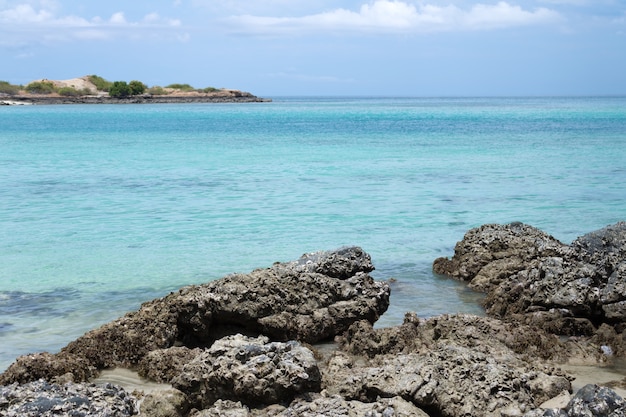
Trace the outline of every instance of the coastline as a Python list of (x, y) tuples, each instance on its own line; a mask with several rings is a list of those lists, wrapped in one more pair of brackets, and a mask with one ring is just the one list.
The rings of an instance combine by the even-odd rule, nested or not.
[[(401, 325), (379, 329), (372, 326), (389, 307), (390, 282), (375, 280), (368, 274), (374, 270), (370, 255), (355, 246), (305, 254), (296, 260), (242, 274), (233, 274), (209, 283), (184, 287), (166, 296), (142, 304), (140, 309), (83, 335), (54, 355), (46, 352), (21, 356), (0, 377), (0, 391), (15, 416), (32, 407), (31, 397), (36, 399), (37, 412), (51, 404), (63, 404), (66, 410), (76, 409), (72, 398), (61, 391), (85, 392), (82, 403), (103, 408), (128, 407), (128, 414), (164, 415), (162, 410), (175, 417), (190, 417), (200, 410), (211, 415), (305, 415), (320, 416), (339, 408), (351, 409), (357, 415), (387, 410), (403, 415), (460, 417), (470, 415), (519, 417), (582, 416), (595, 409), (623, 410), (626, 405), (619, 373), (611, 372), (624, 357), (623, 339), (617, 334), (621, 317), (611, 316), (589, 335), (555, 328), (554, 317), (538, 314), (538, 307), (526, 312), (536, 320), (530, 323), (518, 314), (501, 315), (488, 309), (491, 318), (459, 313), (423, 319), (408, 311)], [(568, 246), (533, 227), (519, 223), (472, 228), (456, 246), (453, 259), (439, 258), (432, 264), (435, 271), (444, 269), (448, 277), (469, 281), (461, 272), (480, 277), (488, 298), (507, 281), (498, 269), (519, 260), (521, 270), (535, 267), (538, 259), (548, 268), (556, 255), (568, 260), (572, 273), (545, 274), (560, 289), (573, 273), (588, 273), (590, 268), (605, 269), (614, 262), (621, 262), (626, 246), (626, 223), (620, 222), (580, 237)], [(104, 383), (103, 390), (117, 390), (107, 404), (99, 404), (100, 393), (85, 389)], [(590, 312), (571, 310), (568, 316), (582, 323)], [(611, 278), (604, 276), (596, 285), (611, 285)], [(617, 325), (610, 341), (610, 323)], [(562, 296), (560, 312), (568, 305)], [(581, 286), (580, 295), (591, 293)]]
[(271, 102), (271, 99), (261, 98), (245, 92), (233, 92), (229, 94), (199, 95), (146, 95), (134, 96), (123, 98), (116, 98), (102, 95), (71, 97), (66, 97), (54, 95), (27, 95), (9, 96), (4, 99), (0, 100), (0, 105), (48, 105), (71, 104), (174, 104), (179, 103), (183, 104), (192, 103), (248, 103)]

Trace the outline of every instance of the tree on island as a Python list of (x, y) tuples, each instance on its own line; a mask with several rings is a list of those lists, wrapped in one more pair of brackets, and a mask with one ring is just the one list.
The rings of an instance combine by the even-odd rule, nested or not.
[(139, 81), (134, 80), (129, 83), (122, 81), (114, 81), (109, 88), (109, 96), (116, 98), (125, 98), (130, 96), (139, 95), (144, 93), (146, 89), (146, 85)]
[(114, 81), (109, 88), (109, 96), (116, 98), (123, 98), (131, 96), (131, 89), (126, 81)]
[(143, 83), (142, 82), (137, 80), (130, 81), (129, 86), (129, 87), (131, 91), (131, 95), (139, 95), (144, 94), (147, 88), (147, 86)]

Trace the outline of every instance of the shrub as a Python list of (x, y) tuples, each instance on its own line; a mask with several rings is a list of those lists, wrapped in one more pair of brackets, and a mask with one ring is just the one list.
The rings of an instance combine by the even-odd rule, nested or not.
[(56, 89), (53, 83), (49, 81), (36, 81), (28, 84), (25, 88), (27, 92), (34, 94), (50, 94), (56, 91)]
[(111, 88), (112, 83), (101, 77), (96, 75), (90, 75), (86, 78), (96, 86), (97, 90), (106, 92), (109, 91), (110, 86)]
[(58, 89), (58, 94), (62, 96), (71, 97), (76, 97), (80, 96), (89, 95), (91, 94), (91, 91), (87, 88), (79, 90), (73, 87), (63, 87)]
[(109, 89), (109, 96), (117, 98), (124, 98), (133, 95), (130, 86), (124, 81), (114, 81)]
[(128, 84), (131, 91), (131, 95), (139, 95), (143, 94), (146, 90), (147, 86), (141, 82), (136, 80), (133, 80)]
[(220, 91), (220, 89), (213, 87), (207, 87), (199, 91), (202, 91), (200, 92), (208, 93)]
[(16, 85), (13, 85), (6, 81), (0, 81), (0, 93), (11, 95), (16, 95), (19, 93), (20, 87)]
[(191, 85), (187, 84), (180, 84), (174, 83), (176, 84), (171, 84), (165, 87), (168, 88), (177, 89), (183, 91), (188, 92), (196, 90)]
[(165, 95), (169, 94), (165, 89), (159, 86), (153, 86), (147, 90), (148, 93), (152, 95)]

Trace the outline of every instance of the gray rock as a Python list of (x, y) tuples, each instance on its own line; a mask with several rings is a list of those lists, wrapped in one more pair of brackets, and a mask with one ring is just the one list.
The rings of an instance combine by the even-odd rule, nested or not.
[(589, 384), (580, 389), (574, 396), (566, 408), (569, 417), (585, 417), (589, 416), (598, 417), (622, 417), (626, 416), (626, 402), (610, 388), (602, 387), (593, 384)]
[[(621, 333), (626, 327), (626, 223), (621, 222), (577, 238), (571, 245), (566, 245), (533, 227), (517, 223), (506, 225), (487, 225), (468, 231), (463, 240), (456, 245), (454, 257), (450, 259), (440, 258), (435, 261), (433, 267), (435, 272), (468, 281), (473, 288), (487, 293), (484, 302), (487, 313), (494, 316), (539, 326), (551, 332), (568, 335), (593, 335), (602, 322), (613, 326)], [(624, 351), (619, 346), (616, 351)]]
[[(455, 416), (479, 415), (484, 416), (519, 416), (563, 392), (571, 390), (570, 380), (565, 373), (542, 361), (542, 359), (558, 360), (576, 355), (593, 357), (593, 346), (587, 347), (577, 341), (561, 341), (558, 337), (529, 326), (504, 322), (492, 318), (469, 315), (445, 315), (422, 320), (408, 313), (402, 325), (390, 328), (376, 329), (366, 322), (356, 322), (340, 340), (341, 346), (346, 353), (336, 353), (323, 370), (323, 387), (325, 391), (350, 399), (368, 402), (380, 397), (401, 396), (432, 415)], [(370, 359), (364, 361), (359, 355), (364, 355)]]
[(167, 390), (160, 390), (156, 392), (148, 394), (144, 397), (140, 404), (140, 414), (152, 417), (182, 417), (187, 416), (189, 410), (189, 406), (186, 395), (180, 391), (173, 389)]
[(272, 342), (266, 337), (251, 338), (240, 335), (234, 335), (216, 341), (211, 348), (203, 352), (184, 367), (182, 373), (174, 379), (173, 385), (187, 395), (192, 405), (200, 409), (209, 407), (219, 399), (237, 401), (247, 405), (268, 404), (289, 402), (300, 393), (319, 391), (321, 386), (321, 375), (312, 352), (297, 342)]
[(426, 413), (410, 402), (400, 397), (384, 398), (380, 398), (376, 401), (372, 402), (348, 401), (337, 395), (331, 396), (321, 395), (317, 395), (312, 398), (299, 398), (295, 400), (281, 413), (277, 416), (284, 417), (354, 417), (358, 416), (369, 417), (429, 417)]
[(77, 417), (81, 416), (100, 417), (108, 417), (113, 416), (120, 417), (136, 415), (138, 411), (135, 398), (126, 393), (123, 389), (110, 384), (103, 386), (98, 386), (91, 384), (79, 384), (69, 383), (61, 385), (49, 383), (43, 380), (39, 380), (25, 384), (13, 384), (6, 386), (0, 386), (0, 415), (7, 417)]
[(334, 251), (303, 255), (302, 260), (286, 263), (276, 263), (272, 267), (253, 271), (249, 274), (235, 274), (202, 285), (185, 287), (175, 293), (143, 304), (140, 309), (90, 332), (69, 344), (58, 354), (41, 354), (21, 357), (0, 376), (0, 384), (31, 381), (41, 378), (50, 379), (71, 372), (75, 381), (87, 380), (100, 369), (115, 367), (135, 367), (152, 352), (177, 346), (190, 348), (210, 346), (215, 340), (229, 334), (243, 333), (251, 335), (263, 334), (280, 341), (293, 340), (312, 342), (331, 338), (345, 331), (353, 322), (364, 319), (374, 323), (388, 307), (390, 290), (386, 283), (374, 281), (368, 273), (373, 269), (370, 256), (359, 247), (349, 247)]
[(525, 414), (524, 417), (622, 417), (626, 416), (626, 402), (610, 388), (602, 387), (593, 384), (589, 384), (580, 389), (573, 397), (564, 409), (551, 409), (543, 410), (537, 409)]
[(324, 375), (325, 389), (329, 394), (339, 395), (347, 399), (368, 402), (375, 401), (378, 397), (386, 398), (398, 396), (406, 399), (429, 414), (456, 417), (475, 415), (488, 416), (521, 415), (564, 390), (570, 389), (570, 383), (567, 377), (541, 369), (512, 357), (506, 362), (468, 348), (450, 345), (440, 347), (426, 354), (379, 355), (364, 366), (360, 366), (346, 354), (336, 354), (330, 361)]

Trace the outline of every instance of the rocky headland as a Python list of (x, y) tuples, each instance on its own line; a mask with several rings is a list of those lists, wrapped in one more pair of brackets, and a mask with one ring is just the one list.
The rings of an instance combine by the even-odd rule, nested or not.
[[(469, 282), (472, 288), (486, 293), (485, 306), (488, 317), (457, 314), (423, 319), (408, 311), (401, 326), (374, 329), (374, 324), (389, 306), (389, 283), (374, 280), (369, 274), (374, 268), (369, 255), (357, 246), (308, 254), (293, 262), (280, 263), (245, 274), (233, 274), (207, 284), (185, 287), (164, 297), (143, 304), (139, 310), (89, 332), (56, 353), (37, 353), (19, 357), (0, 377), (0, 415), (17, 416), (135, 415), (185, 417), (232, 416), (421, 416), (429, 417), (513, 416), (626, 416), (626, 402), (612, 389), (592, 384), (573, 392), (573, 377), (560, 367), (567, 364), (604, 364), (625, 356), (626, 289), (626, 223), (619, 223), (581, 237), (568, 246), (528, 224), (515, 223), (507, 225), (487, 225), (469, 231), (457, 245), (452, 259), (440, 258), (433, 263), (435, 272)], [(168, 387), (158, 392), (127, 391), (115, 385), (93, 383), (101, 371), (117, 367), (132, 369), (143, 377)]]
[(0, 91), (0, 105), (42, 105), (75, 104), (138, 104), (161, 103), (236, 103), (270, 102), (273, 100), (258, 97), (248, 92), (227, 88), (203, 90), (168, 88), (158, 88), (158, 94), (152, 93), (153, 89), (148, 89), (139, 94), (130, 94), (126, 96), (115, 96), (106, 91), (102, 91), (93, 83), (94, 75), (66, 80), (37, 80), (30, 84), (48, 84), (52, 90), (44, 92), (40, 91), (32, 92), (15, 85), (10, 94)]

